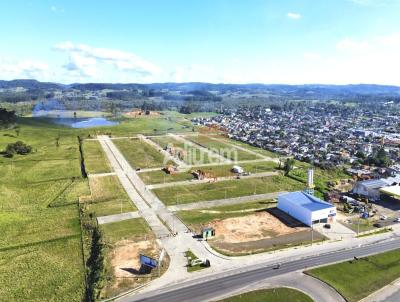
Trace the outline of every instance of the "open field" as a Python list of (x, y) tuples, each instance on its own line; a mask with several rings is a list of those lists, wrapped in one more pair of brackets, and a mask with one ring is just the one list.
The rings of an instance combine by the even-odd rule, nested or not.
[[(25, 300), (42, 301), (81, 301), (84, 285), (84, 272), (81, 248), (79, 216), (77, 203), (80, 195), (88, 194), (87, 181), (81, 178), (77, 133), (73, 130), (28, 118), (20, 118), (19, 123), (21, 131), (18, 137), (13, 130), (0, 130), (0, 149), (4, 149), (6, 144), (20, 140), (33, 146), (33, 153), (25, 156), (16, 155), (12, 158), (0, 157), (0, 198), (1, 202), (0, 227), (2, 231), (2, 238), (0, 245), (0, 296), (6, 301), (21, 301)], [(55, 137), (60, 137), (59, 146), (55, 144)]]
[[(101, 293), (101, 298), (111, 297), (151, 280), (152, 278), (156, 278), (159, 274), (143, 274), (139, 260), (139, 255), (142, 254), (152, 257), (157, 258), (160, 252), (154, 236), (145, 221), (141, 218), (137, 218), (103, 225), (102, 224), (101, 229), (104, 235), (107, 246), (106, 253), (106, 268), (105, 285)], [(163, 273), (168, 266), (168, 259), (165, 260), (162, 271)]]
[(86, 140), (83, 144), (83, 151), (85, 163), (85, 167), (88, 174), (101, 173), (111, 172), (111, 168), (107, 158), (99, 142), (97, 141), (90, 141)]
[(84, 271), (80, 246), (80, 233), (72, 236), (53, 240), (4, 251), (0, 249), (0, 296), (2, 301), (51, 301), (80, 302), (84, 292), (84, 281), (83, 277)]
[(253, 213), (271, 207), (276, 206), (276, 202), (272, 200), (261, 200), (254, 202), (248, 202), (234, 205), (213, 207), (212, 208), (195, 210), (189, 210), (177, 212), (177, 214), (181, 220), (193, 230), (200, 231), (201, 226), (209, 223), (215, 220), (220, 220), (228, 218), (238, 217)]
[(129, 198), (119, 181), (117, 176), (105, 176), (103, 177), (94, 177), (90, 178), (90, 184), (92, 196), (92, 201), (88, 206), (89, 210), (94, 212), (98, 216), (103, 216), (116, 214), (138, 210), (136, 208)]
[(181, 203), (189, 203), (199, 201), (213, 200), (236, 197), (275, 192), (282, 191), (290, 191), (301, 190), (304, 185), (298, 181), (279, 175), (275, 176), (248, 179), (230, 180), (213, 183), (207, 183), (191, 185), (177, 186), (155, 189), (152, 191), (167, 205), (173, 205)]
[(250, 292), (244, 293), (221, 300), (218, 302), (249, 302), (247, 301), (256, 302), (263, 302), (267, 301), (280, 302), (313, 302), (313, 300), (307, 295), (297, 290), (289, 288), (274, 288), (270, 289), (257, 290)]
[(185, 154), (181, 155), (181, 159), (187, 164), (191, 165), (196, 164), (206, 164), (212, 162), (218, 161), (220, 159), (210, 158), (209, 154), (198, 148), (194, 144), (193, 146), (169, 136), (164, 136), (160, 137), (150, 137), (150, 139), (159, 145), (164, 150), (167, 146), (171, 146), (178, 151), (180, 150), (184, 150)]
[[(216, 177), (220, 177), (235, 176), (235, 175), (231, 170), (234, 165), (232, 164), (224, 165), (206, 166), (203, 167), (199, 166), (194, 166), (188, 171), (172, 174), (168, 174), (161, 170), (157, 171), (145, 172), (139, 174), (142, 180), (147, 184), (154, 184), (171, 182), (188, 180), (195, 179), (191, 171), (200, 169), (204, 171), (213, 173)], [(262, 161), (256, 162), (239, 164), (244, 170), (245, 172), (256, 173), (266, 172), (273, 171), (277, 168), (277, 164), (273, 162), (269, 161)]]
[(188, 140), (198, 144), (223, 156), (228, 159), (235, 161), (249, 160), (260, 159), (261, 157), (239, 149), (235, 148), (235, 147), (220, 141), (214, 140), (204, 135), (199, 134), (198, 136), (186, 136), (185, 138)]
[(355, 302), (364, 298), (400, 277), (400, 250), (395, 250), (389, 252), (345, 262), (318, 268), (306, 272), (306, 273), (327, 283), (334, 288), (345, 297), (348, 302)]
[(260, 154), (261, 155), (273, 158), (278, 158), (279, 156), (279, 154), (273, 152), (254, 146), (248, 144), (243, 142), (227, 138), (222, 136), (215, 135), (211, 136), (214, 137), (227, 143), (230, 144), (238, 146)]
[[(15, 130), (0, 130), (0, 150), (4, 149), (6, 145), (20, 140), (32, 146), (33, 152), (26, 156), (16, 155), (12, 158), (0, 157), (0, 228), (2, 232), (2, 239), (0, 243), (0, 296), (3, 301), (81, 301), (85, 285), (83, 256), (81, 252), (81, 235), (78, 206), (78, 197), (90, 195), (88, 180), (81, 177), (78, 137), (86, 138), (100, 132), (125, 135), (132, 135), (136, 133), (154, 133), (154, 128), (171, 129), (167, 131), (185, 131), (180, 124), (164, 117), (160, 118), (124, 121), (119, 126), (84, 129), (74, 129), (49, 123), (46, 119), (18, 118), (20, 132), (18, 136)], [(95, 212), (105, 211), (107, 213), (115, 209), (115, 203), (106, 206), (104, 202)], [(89, 153), (93, 152), (95, 158), (99, 148), (95, 147)], [(89, 170), (96, 171), (98, 167), (89, 164)], [(112, 185), (112, 191), (119, 187)], [(59, 147), (55, 144), (59, 137)], [(119, 201), (116, 208), (120, 209)]]
[(125, 157), (132, 167), (137, 168), (148, 168), (163, 167), (164, 163), (164, 155), (147, 143), (142, 141), (138, 139), (121, 139), (117, 140), (114, 140), (114, 143), (121, 152)]

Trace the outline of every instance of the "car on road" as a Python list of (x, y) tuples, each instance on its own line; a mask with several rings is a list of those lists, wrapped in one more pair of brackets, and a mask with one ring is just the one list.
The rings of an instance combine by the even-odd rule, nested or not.
[(327, 223), (328, 224), (324, 224), (324, 228), (329, 229), (331, 229), (331, 225)]
[(377, 228), (383, 227), (382, 226), (382, 224), (380, 223), (374, 223), (373, 226)]
[(386, 220), (388, 217), (385, 215), (381, 215), (380, 218), (380, 220)]
[(281, 266), (281, 264), (280, 263), (276, 264), (273, 268), (274, 269), (279, 269)]
[(400, 222), (400, 216), (399, 218), (397, 218), (393, 221), (396, 222)]

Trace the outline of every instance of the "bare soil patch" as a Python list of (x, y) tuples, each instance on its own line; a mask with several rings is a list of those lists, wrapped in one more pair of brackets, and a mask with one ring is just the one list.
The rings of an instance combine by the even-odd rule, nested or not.
[(306, 227), (291, 227), (286, 225), (277, 218), (266, 211), (240, 217), (236, 217), (215, 221), (209, 224), (216, 230), (216, 240), (221, 240), (227, 243), (238, 243), (258, 240), (276, 237), (303, 231), (309, 229)]

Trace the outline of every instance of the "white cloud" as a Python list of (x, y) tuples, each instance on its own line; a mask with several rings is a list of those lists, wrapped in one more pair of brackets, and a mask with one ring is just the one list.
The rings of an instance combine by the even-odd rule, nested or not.
[(290, 12), (288, 12), (287, 15), (288, 18), (295, 20), (297, 20), (302, 18), (302, 15), (298, 13)]
[(4, 58), (0, 58), (0, 73), (3, 79), (29, 78), (30, 79), (46, 79), (49, 75), (49, 66), (45, 63), (38, 61), (28, 59), (19, 61), (9, 58), (2, 57)]
[(69, 41), (65, 41), (55, 45), (53, 48), (59, 51), (63, 51), (69, 53), (69, 62), (64, 65), (68, 70), (76, 70), (81, 69), (81, 74), (84, 75), (91, 71), (95, 72), (94, 69), (97, 65), (106, 64), (110, 64), (120, 71), (122, 71), (139, 74), (144, 76), (155, 75), (160, 72), (160, 68), (154, 64), (132, 53), (115, 49), (103, 48), (96, 48), (83, 44), (75, 44)]
[(337, 43), (336, 48), (341, 51), (363, 51), (367, 50), (370, 46), (368, 42), (366, 41), (356, 41), (352, 39), (348, 38), (345, 38)]

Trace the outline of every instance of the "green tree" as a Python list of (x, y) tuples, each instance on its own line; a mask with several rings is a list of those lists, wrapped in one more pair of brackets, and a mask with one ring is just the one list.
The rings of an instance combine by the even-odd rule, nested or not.
[(293, 170), (295, 161), (293, 160), (295, 159), (289, 158), (287, 159), (286, 159), (284, 167), (284, 172), (285, 176), (288, 176), (291, 170)]

